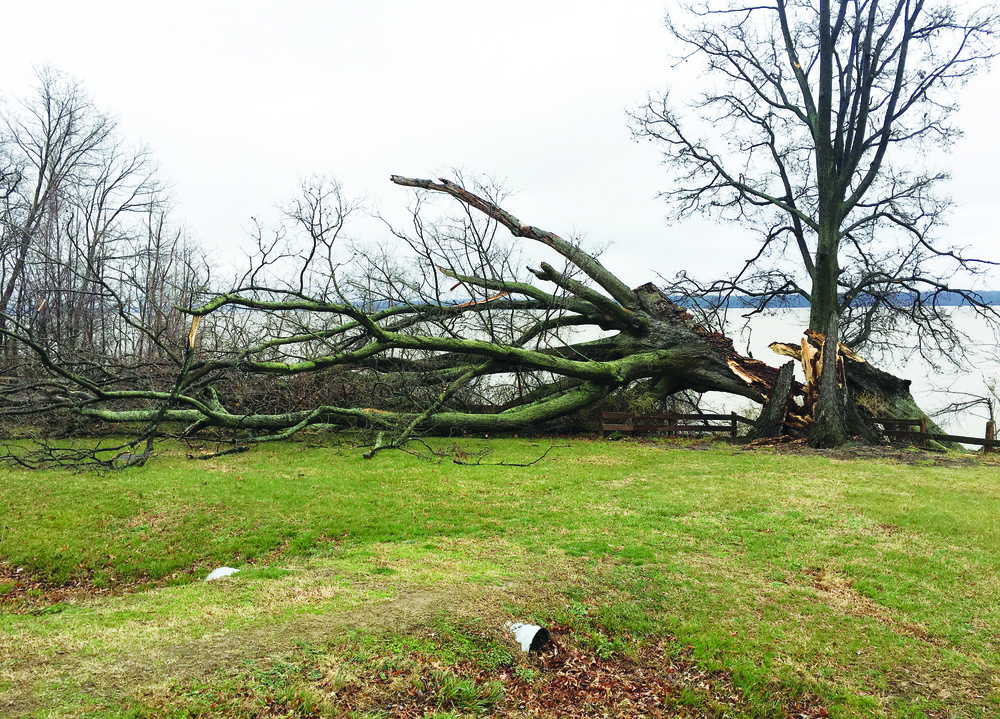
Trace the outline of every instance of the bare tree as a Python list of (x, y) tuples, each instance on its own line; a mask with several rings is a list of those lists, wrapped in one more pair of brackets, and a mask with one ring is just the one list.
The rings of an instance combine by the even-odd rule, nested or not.
[[(113, 319), (101, 304), (103, 277), (110, 261), (121, 262), (138, 235), (146, 215), (164, 206), (165, 197), (147, 149), (129, 147), (118, 137), (114, 121), (94, 107), (79, 84), (48, 67), (40, 71), (35, 96), (15, 107), (4, 108), (2, 128), (8, 181), (2, 208), (2, 243), (4, 250), (0, 265), (0, 323), (32, 321), (38, 340), (58, 343), (64, 351), (74, 347), (103, 350), (110, 347)], [(10, 363), (14, 346), (7, 343), (5, 358)]]
[[(196, 302), (209, 283), (206, 261), (168, 219), (169, 204), (147, 149), (130, 146), (118, 136), (113, 120), (95, 108), (79, 85), (52, 69), (41, 70), (36, 94), (20, 105), (4, 107), (0, 152), (0, 247), (0, 347), (0, 414), (15, 420), (58, 414), (73, 424), (73, 410), (89, 399), (85, 386), (145, 389), (167, 382), (183, 366), (189, 321), (175, 307)], [(83, 382), (61, 382), (64, 373)]]
[(111, 135), (111, 122), (96, 110), (77, 85), (68, 82), (54, 70), (46, 69), (40, 72), (36, 98), (26, 103), (16, 112), (6, 112), (3, 121), (5, 131), (4, 142), (15, 179), (7, 192), (3, 221), (4, 247), (0, 310), (9, 315), (19, 313), (11, 304), (22, 289), (30, 254), (42, 233), (55, 231), (56, 214), (66, 191), (91, 167), (95, 154)]
[(948, 121), (956, 109), (956, 89), (993, 55), (998, 16), (991, 8), (971, 12), (935, 0), (782, 0), (753, 4), (728, 1), (687, 5), (688, 25), (668, 19), (667, 28), (683, 48), (683, 57), (704, 62), (706, 91), (692, 104), (695, 117), (711, 123), (711, 136), (703, 140), (666, 95), (652, 99), (633, 118), (634, 133), (663, 143), (665, 163), (674, 173), (677, 187), (664, 193), (679, 217), (696, 210), (755, 228), (762, 238), (758, 250), (735, 275), (700, 287), (701, 292), (755, 296), (761, 308), (790, 295), (809, 300), (811, 330), (825, 333), (831, 314), (840, 321), (845, 344), (854, 348), (891, 343), (900, 325), (915, 326), (919, 345), (953, 349), (960, 340), (940, 306), (941, 296), (957, 294), (993, 321), (997, 314), (975, 292), (953, 285), (982, 270), (987, 263), (943, 242), (936, 236), (949, 202), (937, 193), (946, 173), (929, 167), (928, 150), (949, 146), (959, 133)]

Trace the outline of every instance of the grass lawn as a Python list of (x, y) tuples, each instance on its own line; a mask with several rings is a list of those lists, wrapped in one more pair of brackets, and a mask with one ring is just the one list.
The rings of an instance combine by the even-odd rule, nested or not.
[[(195, 448), (165, 445), (145, 467), (104, 474), (0, 468), (0, 717), (410, 717), (415, 716), (1000, 717), (1000, 465), (987, 461), (959, 462), (916, 451), (896, 457), (856, 459), (715, 445), (567, 440), (441, 440), (436, 446), (450, 455), (434, 461), (395, 451), (362, 460), (361, 451), (319, 436), (206, 461), (185, 458)], [(510, 620), (549, 626), (555, 642), (540, 653), (523, 654), (503, 627)], [(215, 582), (201, 581), (218, 566), (238, 567), (238, 573)]]

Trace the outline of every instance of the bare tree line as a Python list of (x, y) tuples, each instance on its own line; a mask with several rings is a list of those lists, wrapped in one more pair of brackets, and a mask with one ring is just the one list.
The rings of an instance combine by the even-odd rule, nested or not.
[(202, 254), (171, 219), (169, 189), (160, 181), (150, 152), (145, 147), (130, 145), (119, 135), (114, 119), (95, 107), (80, 84), (49, 67), (39, 71), (33, 95), (0, 107), (0, 352), (4, 397), (23, 396), (27, 386), (49, 387), (54, 405), (60, 402), (51, 374), (39, 362), (39, 349), (48, 360), (98, 382), (120, 381), (125, 375), (137, 379), (163, 363), (177, 365), (188, 322), (176, 308), (189, 304), (208, 287), (208, 267)]

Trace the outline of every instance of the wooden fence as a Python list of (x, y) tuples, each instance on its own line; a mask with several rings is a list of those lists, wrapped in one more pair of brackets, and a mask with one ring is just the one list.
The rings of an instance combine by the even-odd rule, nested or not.
[(906, 439), (915, 440), (919, 446), (926, 447), (928, 439), (943, 442), (954, 442), (964, 444), (977, 444), (984, 446), (984, 452), (990, 452), (1000, 449), (1000, 442), (995, 437), (995, 423), (991, 421), (987, 422), (985, 434), (985, 438), (962, 436), (928, 432), (926, 419), (913, 420), (905, 419), (877, 418), (873, 422), (882, 427), (881, 433), (888, 439)]
[(727, 433), (734, 439), (737, 435), (739, 423), (753, 425), (754, 421), (738, 415), (734, 412), (727, 414), (680, 414), (676, 413), (654, 414), (641, 414), (622, 412), (603, 412), (602, 417), (602, 435), (612, 432), (633, 433), (658, 432), (674, 435), (684, 433)]
[[(602, 436), (614, 431), (627, 434), (654, 432), (670, 435), (708, 433), (726, 433), (733, 438), (737, 437), (739, 423), (753, 425), (754, 421), (733, 412), (726, 414), (681, 414), (677, 413), (645, 414), (622, 412), (603, 412), (602, 417)], [(928, 440), (982, 445), (985, 452), (1000, 451), (1000, 440), (995, 439), (995, 422), (988, 421), (984, 438), (962, 436), (927, 432), (927, 419), (912, 420), (908, 419), (876, 418), (873, 423), (881, 427), (881, 434), (888, 439), (913, 440), (921, 447), (926, 447)]]

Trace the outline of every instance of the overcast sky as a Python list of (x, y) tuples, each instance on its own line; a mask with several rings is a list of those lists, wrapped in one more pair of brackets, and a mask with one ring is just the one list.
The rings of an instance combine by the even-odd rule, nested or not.
[[(6, 100), (26, 96), (38, 66), (51, 65), (80, 81), (99, 106), (117, 116), (126, 138), (148, 143), (174, 190), (177, 213), (201, 242), (228, 257), (242, 243), (252, 216), (266, 217), (275, 204), (294, 194), (300, 178), (319, 172), (339, 176), (348, 195), (370, 194), (386, 208), (404, 208), (408, 194), (387, 181), (391, 173), (435, 178), (452, 166), (505, 179), (518, 193), (506, 208), (525, 221), (566, 236), (582, 234), (594, 245), (614, 243), (602, 258), (632, 286), (685, 268), (706, 277), (724, 261), (730, 269), (753, 252), (753, 241), (729, 225), (714, 231), (699, 224), (667, 228), (664, 206), (653, 197), (666, 181), (654, 146), (632, 140), (624, 116), (650, 93), (673, 84), (676, 97), (692, 91), (671, 68), (662, 17), (671, 0), (629, 0), (617, 3), (523, 0), (490, 3), (448, 0), (308, 0), (277, 2), (203, 0), (162, 3), (34, 0), (4, 7), (4, 57), (0, 88)], [(948, 162), (955, 178), (950, 191), (959, 203), (949, 232), (962, 244), (974, 245), (981, 255), (1000, 256), (997, 168), (1000, 163), (993, 99), (998, 85), (996, 72), (970, 87), (959, 122), (967, 133)]]

